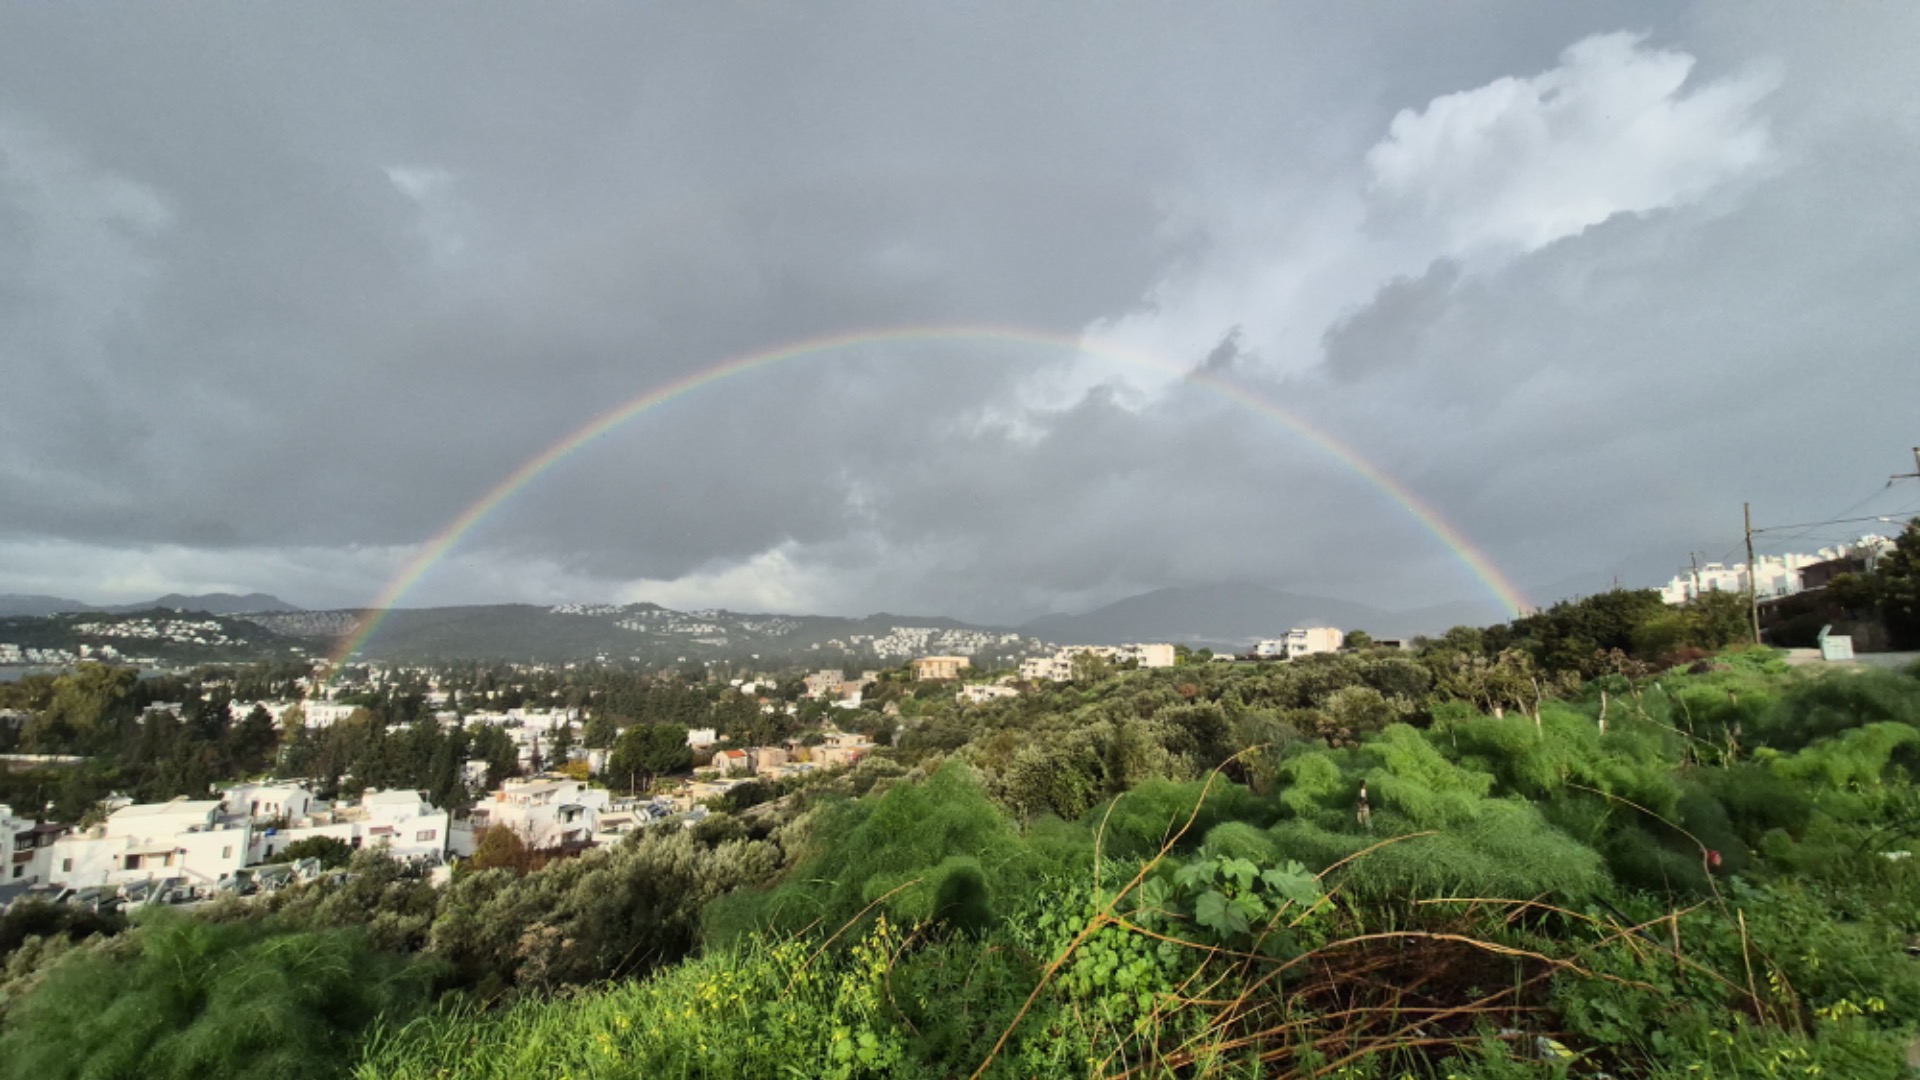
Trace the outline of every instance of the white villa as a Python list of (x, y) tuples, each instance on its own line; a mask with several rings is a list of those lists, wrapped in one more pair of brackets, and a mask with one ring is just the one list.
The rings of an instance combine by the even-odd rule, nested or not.
[[(337, 802), (331, 805), (309, 798), (301, 812), (269, 815), (277, 823), (255, 830), (253, 863), (269, 863), (292, 843), (325, 835), (354, 848), (383, 848), (394, 858), (441, 861), (447, 852), (452, 824), (450, 811), (434, 807), (421, 792), (409, 790), (370, 791), (364, 792), (357, 803)], [(239, 806), (233, 795), (248, 788), (229, 789), (229, 805)]]
[(51, 845), (59, 832), (58, 826), (42, 825), (32, 820), (15, 816), (11, 806), (0, 803), (0, 841), (4, 841), (8, 857), (8, 869), (0, 884), (31, 885), (47, 881), (51, 856)]
[(1134, 662), (1141, 668), (1166, 668), (1175, 666), (1176, 654), (1174, 646), (1170, 643), (1132, 644), (1118, 646), (1084, 645), (1063, 646), (1048, 656), (1028, 658), (1021, 663), (1020, 678), (1031, 681), (1067, 681), (1073, 678), (1074, 662), (1081, 657), (1095, 657), (1115, 663)]
[(529, 848), (536, 849), (591, 842), (600, 831), (599, 815), (609, 809), (611, 793), (605, 788), (593, 788), (571, 778), (544, 777), (510, 780), (474, 808), (468, 819), (455, 825), (449, 849), (461, 856), (471, 855), (481, 835), (494, 826), (505, 826), (519, 835)]
[(229, 703), (229, 713), (234, 722), (241, 722), (257, 706), (265, 710), (277, 724), (283, 723), (288, 712), (298, 707), (305, 726), (312, 729), (322, 729), (344, 720), (360, 706), (321, 700), (297, 701), (248, 701), (234, 700)]
[(204, 892), (232, 883), (241, 869), (274, 862), (294, 841), (327, 835), (353, 848), (381, 848), (396, 857), (440, 861), (446, 853), (451, 813), (436, 808), (418, 791), (366, 791), (357, 802), (319, 800), (298, 783), (241, 783), (225, 789), (222, 798), (133, 805), (122, 798), (103, 802), (109, 812), (104, 822), (84, 829), (33, 823), (14, 817), (9, 807), (0, 806), (0, 835), (12, 836), (13, 860), (8, 883), (81, 889), (174, 881), (188, 889)]
[(1010, 685), (997, 684), (966, 684), (961, 686), (956, 695), (956, 700), (977, 704), (982, 704), (1001, 699), (1019, 696), (1019, 691)]
[(190, 887), (216, 888), (248, 864), (253, 829), (250, 818), (224, 819), (222, 800), (175, 800), (167, 803), (130, 805), (112, 812), (103, 824), (60, 836), (50, 844), (48, 877), (51, 884), (75, 888), (126, 885), (171, 878), (181, 879)]
[(1336, 652), (1344, 645), (1345, 637), (1344, 631), (1331, 627), (1290, 628), (1285, 637), (1278, 639), (1264, 639), (1256, 643), (1253, 652), (1254, 656), (1291, 658), (1322, 653)]

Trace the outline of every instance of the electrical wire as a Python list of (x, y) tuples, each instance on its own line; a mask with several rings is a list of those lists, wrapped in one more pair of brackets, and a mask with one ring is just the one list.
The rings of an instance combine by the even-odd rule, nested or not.
[[(1851, 514), (1883, 495), (1892, 488), (1897, 478), (1890, 478), (1873, 492), (1846, 508), (1832, 514), (1829, 520), (1843, 518), (1847, 515)], [(1797, 536), (1784, 538), (1782, 542), (1789, 542), (1801, 538)], [(1794, 526), (1780, 526), (1775, 528), (1786, 529)], [(1756, 534), (1768, 530), (1753, 530)], [(1818, 526), (1809, 524), (1808, 529)]]
[[(1775, 549), (1782, 549), (1787, 545), (1808, 539), (1838, 545), (1847, 545), (1859, 539), (1858, 535), (1833, 533), (1811, 534), (1831, 526), (1873, 522), (1904, 525), (1905, 520), (1920, 514), (1920, 503), (1876, 515), (1850, 517), (1846, 516), (1886, 494), (1902, 479), (1920, 479), (1920, 474), (1892, 476), (1875, 491), (1825, 520), (1762, 527), (1751, 530), (1754, 537), (1798, 530), (1791, 535), (1772, 538), (1766, 546)], [(1723, 554), (1709, 563), (1729, 564), (1741, 553), (1745, 545), (1745, 540), (1733, 542)], [(1787, 554), (1783, 549), (1756, 554)]]
[(1847, 524), (1867, 522), (1887, 522), (1895, 515), (1878, 515), (1850, 518), (1841, 518), (1815, 522), (1773, 526), (1753, 529), (1752, 533), (1757, 536), (1762, 534), (1795, 529), (1804, 529), (1808, 530), (1830, 525)]

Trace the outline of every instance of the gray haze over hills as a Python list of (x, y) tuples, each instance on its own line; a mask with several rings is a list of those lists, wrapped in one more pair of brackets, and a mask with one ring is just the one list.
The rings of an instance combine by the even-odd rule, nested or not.
[[(305, 611), (266, 595), (171, 596), (111, 609), (50, 597), (0, 597), (0, 642), (75, 650), (82, 644), (115, 644), (126, 655), (196, 660), (284, 657), (298, 644), (306, 656), (334, 655), (342, 641), (356, 637), (360, 658), (405, 661), (504, 659), (549, 662), (601, 659), (668, 663), (690, 659), (725, 659), (771, 667), (901, 662), (910, 656), (962, 652), (986, 661), (1015, 659), (1041, 644), (1101, 644), (1162, 641), (1243, 653), (1258, 639), (1281, 636), (1291, 627), (1317, 625), (1367, 630), (1377, 637), (1437, 633), (1473, 617), (1472, 604), (1394, 613), (1343, 601), (1281, 593), (1260, 586), (1237, 584), (1160, 590), (1077, 615), (1052, 615), (1016, 627), (978, 626), (943, 616), (880, 613), (854, 618), (787, 613), (744, 613), (721, 610), (677, 611), (651, 604), (479, 605), (397, 609), (387, 612), (370, 635), (359, 636), (370, 614), (359, 610)], [(155, 641), (154, 609), (217, 617), (234, 645), (169, 652)]]
[(1283, 593), (1257, 585), (1227, 584), (1214, 586), (1172, 588), (1132, 597), (1080, 615), (1053, 615), (1034, 620), (1021, 627), (1024, 632), (1059, 643), (1116, 644), (1149, 641), (1168, 641), (1244, 652), (1257, 639), (1279, 637), (1292, 627), (1331, 626), (1347, 631), (1363, 629), (1376, 637), (1436, 635), (1456, 625), (1481, 622), (1478, 604), (1453, 604), (1409, 612), (1389, 612), (1363, 604)]
[[(1543, 603), (1555, 584), (1624, 553), (1737, 550), (1743, 500), (1761, 525), (1920, 509), (1915, 485), (1881, 486), (1910, 465), (1920, 332), (1920, 64), (1920, 6), (1696, 2), (1246, 5), (204, 5), (0, 3), (0, 554), (0, 591), (124, 604), (163, 594), (282, 592), (318, 609), (361, 609), (428, 563), (401, 605), (555, 604), (580, 597), (742, 611), (933, 611), (997, 626), (1225, 580), (1385, 609), (1464, 603), (1503, 618), (1460, 543)], [(727, 361), (823, 338), (936, 324), (1019, 331), (852, 340), (718, 376)], [(674, 386), (676, 392), (506, 490), (502, 482), (611, 410)], [(1798, 548), (1849, 537), (1768, 535)]]
[(240, 595), (220, 593), (191, 596), (170, 593), (152, 600), (113, 605), (96, 605), (60, 597), (31, 595), (0, 594), (0, 617), (17, 616), (42, 616), (63, 613), (103, 612), (110, 613), (132, 613), (158, 609), (226, 615), (269, 612), (293, 612), (303, 610), (269, 594), (255, 593)]

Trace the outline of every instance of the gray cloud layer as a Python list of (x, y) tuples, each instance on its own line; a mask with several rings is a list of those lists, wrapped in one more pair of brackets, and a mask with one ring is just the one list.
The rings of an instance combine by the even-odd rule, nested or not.
[[(1741, 499), (1776, 521), (1822, 516), (1868, 493), (1910, 445), (1920, 286), (1920, 84), (1888, 41), (1911, 40), (1916, 16), (1894, 9), (1451, 6), (1189, 12), (1158, 8), (489, 8), (0, 6), (0, 589), (112, 600), (173, 589), (273, 590), (308, 605), (361, 604), (463, 510), (543, 449), (611, 407), (735, 356), (828, 334), (933, 323), (998, 324), (1110, 342), (1234, 380), (1344, 440), (1412, 488), (1525, 584), (1734, 538)], [(926, 610), (1006, 620), (1171, 584), (1249, 580), (1406, 607), (1485, 592), (1404, 510), (1283, 424), (1169, 372), (1031, 344), (972, 338), (886, 342), (816, 353), (693, 390), (569, 456), (490, 515), (412, 595), (414, 602), (629, 598), (827, 611)]]

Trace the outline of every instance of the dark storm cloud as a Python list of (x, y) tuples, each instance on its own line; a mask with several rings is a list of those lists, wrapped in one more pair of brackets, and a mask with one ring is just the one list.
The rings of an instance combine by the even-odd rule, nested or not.
[[(1079, 122), (1071, 85), (1046, 108), (1011, 108), (1026, 90), (963, 80), (958, 59), (905, 71), (903, 60), (829, 74), (793, 46), (833, 28), (777, 15), (729, 28), (739, 53), (721, 70), (686, 48), (700, 26), (563, 25), (545, 42), (483, 17), (444, 25), (364, 12), (341, 27), (240, 12), (193, 32), (184, 19), (131, 10), (90, 25), (21, 13), (42, 35), (33, 56), (17, 36), (8, 104), (65, 169), (146, 194), (167, 208), (167, 223), (149, 228), (154, 267), (128, 305), (104, 301), (71, 341), (37, 349), (43, 383), (22, 397), (75, 403), (33, 425), (59, 482), (9, 490), (14, 527), (101, 539), (142, 530), (146, 539), (203, 542), (205, 503), (223, 502), (240, 541), (401, 542), (421, 538), (499, 475), (604, 404), (745, 350), (850, 327), (964, 318), (1070, 329), (1144, 288), (1155, 254), (1157, 213), (1138, 141)], [(101, 244), (123, 242), (100, 197), (50, 187), (21, 208), (40, 222), (96, 218)], [(117, 501), (91, 507), (66, 485), (115, 472), (152, 490), (136, 527)], [(116, 72), (81, 98), (67, 92), (88, 69)]]
[(1236, 326), (1229, 330), (1206, 356), (1198, 368), (1201, 372), (1218, 375), (1231, 371), (1242, 358), (1242, 350), (1241, 346), (1242, 334), (1240, 327)]
[(1364, 307), (1339, 319), (1327, 330), (1322, 340), (1327, 370), (1336, 380), (1353, 381), (1406, 364), (1416, 355), (1428, 328), (1445, 314), (1451, 293), (1461, 274), (1457, 263), (1439, 259), (1418, 278), (1396, 277), (1385, 285)]
[(1198, 369), (1252, 388), (1342, 439), (1418, 492), (1522, 580), (1553, 581), (1623, 548), (1685, 548), (1722, 519), (1733, 476), (1778, 490), (1781, 509), (1818, 511), (1831, 483), (1909, 442), (1901, 386), (1920, 229), (1901, 179), (1920, 170), (1909, 66), (1849, 43), (1900, 36), (1888, 13), (1822, 18), (1708, 7), (1243, 9), (1203, 18), (1155, 7), (549, 9), (51, 7), (0, 7), (0, 555), (0, 591), (138, 594), (208, 586), (289, 591), (306, 604), (353, 604), (516, 468), (607, 409), (736, 356), (862, 328), (970, 322), (1099, 335), (1160, 356), (1170, 373), (985, 339), (882, 344), (806, 357), (700, 388), (631, 422), (549, 470), (482, 523), (418, 594), (430, 601), (627, 597), (839, 610), (918, 609), (1003, 619), (1171, 584), (1253, 579), (1410, 607), (1473, 592), (1458, 563), (1391, 500), (1287, 426), (1176, 374)]

